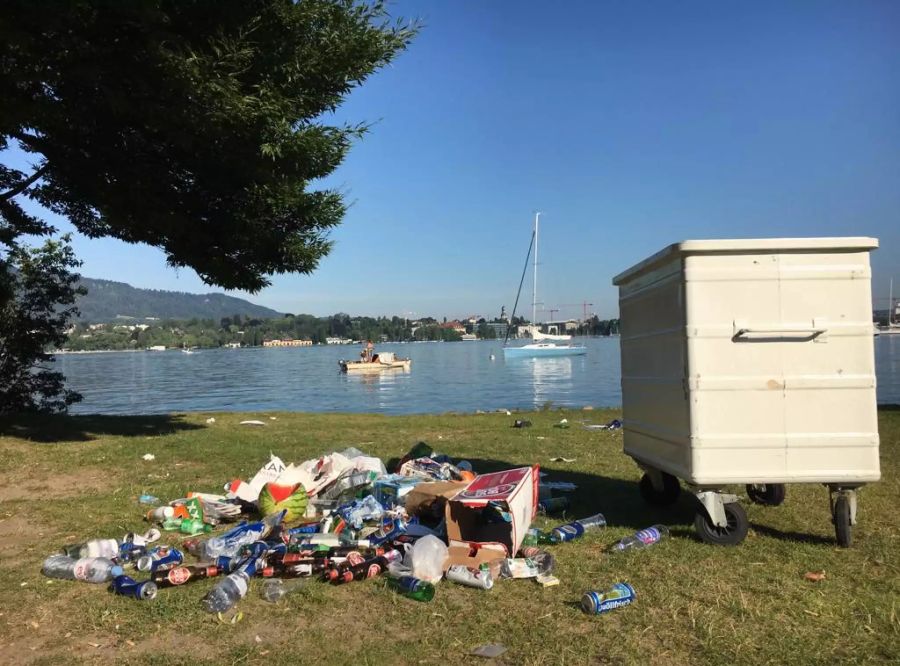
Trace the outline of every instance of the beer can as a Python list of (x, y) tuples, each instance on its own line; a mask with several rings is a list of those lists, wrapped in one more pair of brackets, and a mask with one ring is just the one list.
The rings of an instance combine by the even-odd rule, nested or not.
[(581, 606), (583, 611), (588, 614), (601, 614), (609, 612), (617, 608), (631, 604), (634, 600), (636, 596), (634, 589), (629, 583), (617, 583), (611, 587), (608, 591), (604, 592), (591, 591), (584, 594), (581, 601)]

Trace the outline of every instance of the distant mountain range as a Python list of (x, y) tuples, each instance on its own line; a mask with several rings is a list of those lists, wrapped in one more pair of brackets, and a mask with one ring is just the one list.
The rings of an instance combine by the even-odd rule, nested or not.
[(258, 319), (281, 318), (282, 313), (238, 298), (219, 293), (200, 294), (136, 288), (126, 283), (82, 277), (80, 282), (88, 291), (87, 295), (79, 298), (77, 304), (81, 314), (79, 322), (106, 322), (128, 318), (141, 319), (149, 318), (170, 319), (213, 319), (217, 321), (226, 316), (243, 315)]

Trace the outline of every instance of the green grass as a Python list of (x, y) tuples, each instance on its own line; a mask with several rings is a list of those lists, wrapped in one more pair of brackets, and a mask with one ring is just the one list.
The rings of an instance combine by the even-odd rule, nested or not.
[[(215, 414), (215, 424), (205, 424), (208, 414), (164, 417), (92, 417), (0, 421), (0, 651), (4, 662), (276, 663), (417, 664), (471, 663), (470, 649), (496, 641), (510, 648), (497, 664), (895, 662), (900, 658), (900, 410), (881, 411), (882, 481), (860, 491), (859, 520), (851, 550), (836, 547), (825, 488), (814, 485), (789, 486), (786, 504), (774, 509), (744, 502), (752, 525), (747, 540), (733, 549), (700, 544), (693, 532), (694, 499), (684, 492), (676, 506), (663, 510), (645, 507), (637, 492), (638, 467), (621, 452), (621, 433), (587, 432), (576, 425), (581, 418), (604, 423), (617, 413), (544, 410), (527, 414), (412, 416), (277, 414)], [(396, 596), (374, 580), (335, 588), (313, 582), (292, 598), (274, 606), (260, 600), (255, 588), (240, 605), (243, 621), (223, 626), (198, 605), (212, 581), (161, 591), (156, 600), (144, 604), (109, 594), (103, 586), (48, 580), (39, 574), (41, 559), (65, 543), (144, 529), (138, 495), (148, 492), (168, 500), (192, 490), (217, 491), (227, 480), (250, 477), (272, 450), (286, 461), (300, 461), (349, 444), (387, 460), (400, 456), (419, 439), (454, 457), (469, 459), (479, 472), (537, 463), (555, 480), (574, 481), (579, 487), (569, 518), (603, 511), (611, 526), (554, 549), (561, 586), (543, 589), (529, 581), (500, 581), (490, 593), (442, 582), (433, 603), (422, 604)], [(606, 588), (616, 581), (629, 581), (637, 591), (637, 603), (604, 616), (588, 618), (577, 607), (583, 591)], [(614, 557), (603, 553), (604, 546), (656, 521), (671, 525), (673, 538), (646, 551)], [(803, 573), (823, 570), (828, 577), (818, 584), (804, 580)], [(237, 425), (245, 417), (267, 420), (265, 429)], [(532, 429), (510, 429), (515, 417), (532, 420)], [(564, 416), (574, 425), (565, 431), (552, 426)], [(540, 517), (535, 524), (549, 528), (560, 520)], [(554, 456), (577, 458), (575, 463), (550, 463)], [(147, 452), (157, 456), (152, 463), (140, 459)]]

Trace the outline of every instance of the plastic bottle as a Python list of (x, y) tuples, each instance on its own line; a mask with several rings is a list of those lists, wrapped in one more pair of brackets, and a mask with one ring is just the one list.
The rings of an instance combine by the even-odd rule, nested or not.
[(545, 551), (539, 551), (532, 556), (527, 558), (511, 558), (496, 560), (493, 562), (499, 562), (499, 575), (503, 578), (534, 578), (540, 575), (551, 573), (555, 565), (555, 561), (552, 555)]
[(535, 528), (531, 528), (527, 532), (522, 542), (522, 546), (524, 547), (549, 544), (556, 543), (551, 533)]
[(286, 595), (299, 589), (306, 584), (306, 580), (298, 580), (286, 581), (276, 578), (264, 580), (261, 591), (261, 595), (264, 600), (271, 603), (276, 603)]
[(152, 600), (156, 596), (158, 589), (157, 584), (152, 581), (143, 581), (139, 582), (126, 575), (119, 575), (114, 578), (111, 587), (112, 591), (118, 595), (129, 596), (141, 601), (145, 601)]
[(577, 538), (583, 535), (586, 530), (603, 527), (607, 524), (604, 515), (598, 514), (557, 527), (552, 532), (553, 541), (557, 543), (569, 541)]
[(104, 583), (124, 573), (122, 567), (115, 564), (108, 558), (91, 557), (81, 558), (77, 560), (64, 555), (52, 555), (45, 560), (42, 569), (44, 575), (53, 578), (76, 580), (80, 580), (93, 583)]
[(325, 572), (326, 580), (336, 584), (342, 584), (364, 579), (376, 577), (387, 571), (391, 563), (399, 561), (403, 555), (398, 551), (389, 551), (383, 555), (372, 558), (355, 563), (350, 563), (349, 557), (347, 565), (336, 570), (331, 569)]
[(179, 531), (185, 534), (194, 535), (202, 533), (208, 533), (212, 531), (213, 527), (199, 519), (189, 518), (172, 518), (166, 520), (162, 525), (163, 529), (171, 531)]
[(175, 517), (175, 511), (174, 507), (168, 506), (162, 506), (149, 510), (146, 514), (146, 520), (149, 522), (158, 523), (162, 523)]
[(434, 585), (411, 576), (402, 576), (397, 578), (388, 576), (387, 580), (388, 586), (404, 596), (419, 601), (427, 602), (433, 599), (435, 591)]
[(570, 503), (569, 498), (562, 496), (557, 497), (552, 497), (540, 500), (538, 503), (538, 511), (545, 514), (559, 513), (567, 509)]
[(118, 556), (119, 550), (119, 542), (115, 539), (95, 539), (83, 543), (64, 547), (63, 552), (70, 557), (77, 558), (97, 557), (114, 558)]
[(209, 591), (202, 601), (206, 610), (211, 613), (225, 612), (231, 608), (246, 595), (249, 584), (249, 576), (245, 571), (239, 570), (230, 574)]
[(667, 526), (658, 524), (651, 527), (641, 530), (630, 536), (624, 538), (610, 548), (610, 552), (622, 552), (630, 550), (642, 549), (652, 545), (670, 536), (670, 532)]

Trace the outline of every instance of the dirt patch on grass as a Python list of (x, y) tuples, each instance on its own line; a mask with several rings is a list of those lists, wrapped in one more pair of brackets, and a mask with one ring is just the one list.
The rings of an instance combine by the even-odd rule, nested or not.
[(84, 468), (73, 472), (53, 473), (38, 476), (33, 472), (26, 478), (21, 478), (21, 472), (0, 475), (0, 501), (63, 499), (78, 497), (91, 492), (109, 488), (111, 484), (110, 471), (99, 468)]

